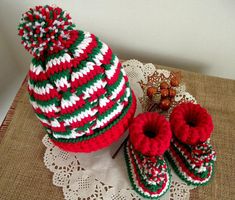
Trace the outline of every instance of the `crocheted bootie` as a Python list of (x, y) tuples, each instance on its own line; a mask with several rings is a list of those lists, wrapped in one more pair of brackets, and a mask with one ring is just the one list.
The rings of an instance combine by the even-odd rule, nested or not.
[(125, 144), (125, 148), (124, 153), (130, 181), (135, 191), (139, 194), (144, 197), (153, 199), (157, 199), (165, 193), (169, 189), (171, 177), (169, 168), (163, 156), (163, 154), (170, 145), (171, 136), (171, 132), (169, 122), (162, 116), (157, 113), (147, 112), (138, 115), (133, 121), (129, 129), (129, 141)]
[(167, 151), (167, 155), (173, 168), (178, 175), (182, 179), (190, 185), (205, 185), (210, 179), (213, 173), (213, 168), (216, 157), (215, 152), (212, 147), (209, 140), (213, 127), (212, 119), (208, 112), (198, 104), (188, 103), (182, 103), (174, 109), (170, 117), (170, 122), (173, 136), (169, 150)]

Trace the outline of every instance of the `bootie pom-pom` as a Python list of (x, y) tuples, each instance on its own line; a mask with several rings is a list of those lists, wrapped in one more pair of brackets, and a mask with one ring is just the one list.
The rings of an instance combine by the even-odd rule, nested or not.
[(19, 32), (18, 33), (21, 37), (22, 43), (27, 50), (35, 57), (39, 57), (45, 54), (55, 53), (59, 51), (68, 47), (77, 37), (77, 32), (73, 30), (74, 25), (69, 14), (58, 7), (54, 7), (46, 5), (47, 6), (37, 6), (31, 9), (22, 15), (20, 24), (18, 28)]
[(187, 103), (183, 103), (174, 108), (170, 117), (170, 122), (172, 131), (175, 136), (182, 142), (186, 144), (193, 145), (205, 142), (210, 136), (213, 130), (213, 124), (212, 119), (210, 115), (205, 108), (202, 108), (199, 104)]

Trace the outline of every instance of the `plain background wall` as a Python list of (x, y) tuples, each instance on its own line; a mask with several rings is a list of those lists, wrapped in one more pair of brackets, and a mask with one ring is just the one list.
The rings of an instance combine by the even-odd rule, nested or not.
[(181, 0), (175, 1), (171, 0), (61, 0), (57, 1), (43, 0), (26, 0), (22, 1), (10, 0), (0, 0), (0, 64), (0, 108), (1, 114), (5, 112), (28, 69), (31, 56), (24, 49), (20, 43), (20, 39), (17, 35), (17, 26), (23, 12), (27, 11), (30, 7), (41, 4), (56, 4), (69, 12), (78, 29), (85, 30), (94, 33), (107, 43), (120, 58), (125, 59), (135, 58), (143, 62), (148, 62), (161, 64), (180, 68), (210, 75), (228, 78), (235, 79), (235, 0)]

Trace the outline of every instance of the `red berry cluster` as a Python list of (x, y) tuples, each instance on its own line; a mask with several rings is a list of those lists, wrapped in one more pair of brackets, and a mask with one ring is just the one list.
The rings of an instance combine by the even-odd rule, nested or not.
[(170, 108), (171, 104), (174, 100), (176, 93), (175, 87), (179, 86), (179, 80), (177, 77), (173, 77), (170, 81), (170, 83), (168, 83), (165, 81), (160, 83), (160, 84), (159, 88), (154, 86), (148, 87), (147, 92), (147, 96), (156, 103), (157, 103), (162, 110), (167, 110)]

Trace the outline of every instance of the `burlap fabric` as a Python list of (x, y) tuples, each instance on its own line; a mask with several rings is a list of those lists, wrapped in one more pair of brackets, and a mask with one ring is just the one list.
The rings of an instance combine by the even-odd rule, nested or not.
[[(63, 199), (63, 194), (62, 189), (53, 185), (52, 180), (52, 174), (45, 166), (43, 162), (43, 157), (45, 148), (41, 141), (45, 133), (39, 122), (36, 118), (29, 102), (27, 94), (26, 82), (21, 87), (0, 129), (0, 199), (3, 200), (17, 199), (22, 200), (28, 199), (33, 200), (40, 200)], [(206, 76), (192, 72), (182, 71), (183, 81), (187, 87), (187, 91), (192, 94), (203, 107), (207, 108), (212, 115), (215, 127), (212, 137), (212, 143), (217, 152), (217, 158), (215, 175), (209, 185), (195, 189), (191, 193), (191, 199), (235, 199), (235, 164), (233, 155), (235, 151), (235, 80), (230, 80)], [(157, 68), (166, 68), (169, 70), (179, 71), (177, 69), (160, 66), (158, 64)]]

